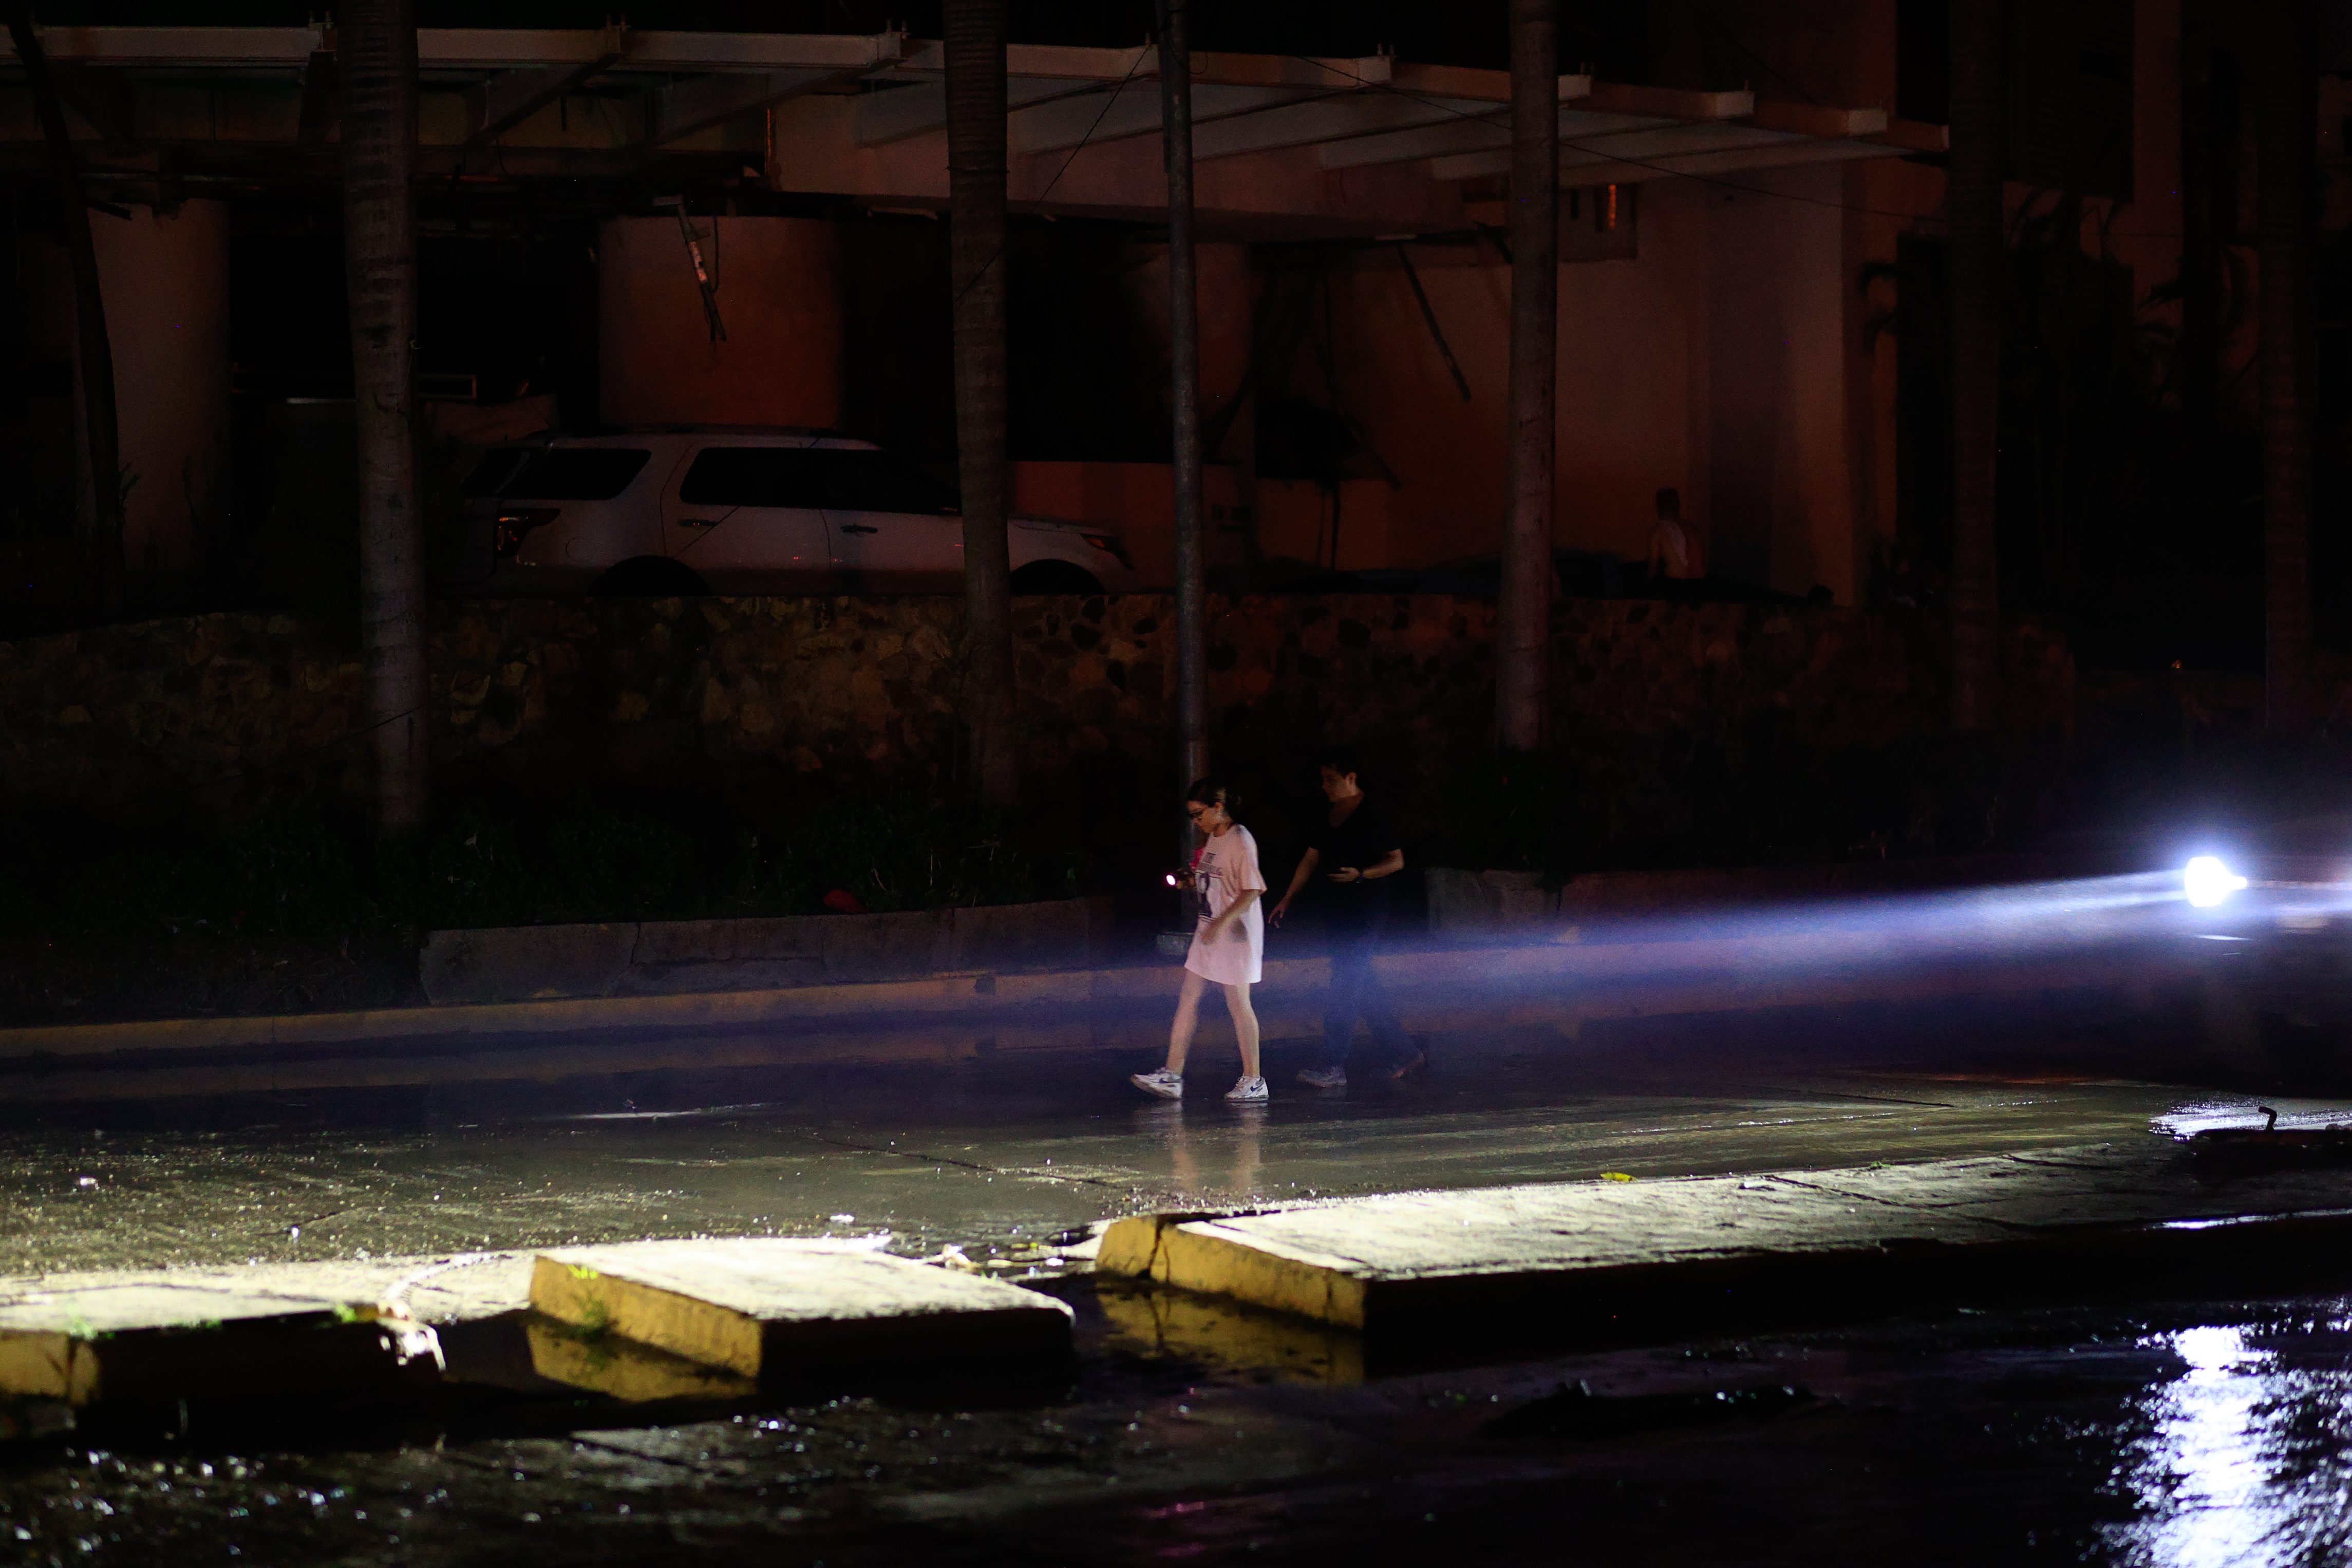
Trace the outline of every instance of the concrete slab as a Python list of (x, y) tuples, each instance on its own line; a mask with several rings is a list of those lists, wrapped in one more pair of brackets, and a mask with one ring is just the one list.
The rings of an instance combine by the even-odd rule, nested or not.
[(646, 1242), (544, 1251), (534, 1262), (530, 1295), (538, 1312), (586, 1332), (627, 1339), (772, 1385), (848, 1387), (868, 1378), (952, 1375), (985, 1368), (1013, 1375), (1060, 1372), (1070, 1357), (1072, 1312), (1064, 1303), (1032, 1291), (839, 1242), (747, 1239)]
[(21, 1291), (0, 1301), (0, 1396), (53, 1399), (81, 1406), (100, 1401), (229, 1399), (243, 1402), (299, 1402), (381, 1392), (438, 1373), (438, 1352), (430, 1328), (382, 1313), (375, 1306), (244, 1286), (152, 1279), (124, 1280), (63, 1289)]
[(627, 973), (638, 933), (635, 923), (563, 925), (429, 932), (420, 954), (420, 980), (426, 994), (435, 1003), (516, 1001), (540, 998), (596, 997), (613, 994)]
[(1764, 1176), (1567, 1184), (1386, 1197), (1234, 1216), (1154, 1215), (1117, 1222), (1103, 1237), (1097, 1269), (1238, 1301), (1367, 1333), (1436, 1333), (1538, 1328), (1553, 1339), (1624, 1335), (1644, 1322), (1717, 1305), (1829, 1308), (1900, 1289), (1994, 1291), (2029, 1281), (2098, 1283), (2100, 1270), (2144, 1268), (2163, 1249), (2229, 1231), (2238, 1257), (2270, 1230), (2277, 1247), (2352, 1239), (2352, 1172), (2293, 1173), (2217, 1188), (2189, 1172), (2169, 1145), (2105, 1145), (2041, 1155)]
[(1104, 1313), (1111, 1344), (1134, 1355), (1187, 1360), (1224, 1372), (1284, 1382), (1339, 1385), (1363, 1382), (1365, 1373), (1362, 1337), (1331, 1325), (1221, 1298), (1181, 1291), (1158, 1291), (1107, 1281), (1098, 1287), (1097, 1303)]
[(746, 1398), (761, 1383), (795, 1388), (896, 1385), (906, 1378), (967, 1377), (973, 1370), (1015, 1382), (1058, 1376), (1071, 1356), (1070, 1309), (1032, 1291), (899, 1259), (858, 1243), (751, 1239), (618, 1244), (541, 1254), (512, 1252), (0, 1279), (0, 1400), (299, 1403), (421, 1391), (443, 1380), (439, 1333), (516, 1343), (519, 1367), (484, 1373), (450, 1359), (449, 1378), (520, 1386), (535, 1378), (635, 1402)]
[(961, 907), (950, 911), (949, 967), (955, 969), (1048, 970), (1077, 967), (1093, 963), (1109, 945), (1112, 901), (1098, 897), (1010, 905)]
[(523, 1324), (533, 1372), (544, 1379), (629, 1402), (696, 1401), (721, 1402), (751, 1397), (758, 1388), (753, 1379), (730, 1369), (688, 1359), (609, 1333), (591, 1333), (574, 1326), (534, 1316)]
[(884, 982), (906, 979), (950, 968), (950, 913), (944, 910), (873, 915), (806, 917), (819, 927), (826, 977), (833, 983)]
[(633, 995), (763, 989), (823, 985), (827, 979), (820, 923), (803, 918), (775, 917), (642, 924), (624, 988)]
[(955, 971), (1072, 969), (1094, 961), (1109, 930), (1109, 900), (1091, 897), (965, 909), (878, 914), (567, 925), (428, 932), (419, 957), (421, 987), (435, 1005), (514, 1003), (535, 999), (619, 998), (902, 982)]

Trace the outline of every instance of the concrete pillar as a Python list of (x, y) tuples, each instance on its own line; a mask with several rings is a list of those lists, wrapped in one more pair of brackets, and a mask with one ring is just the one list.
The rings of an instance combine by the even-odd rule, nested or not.
[(835, 225), (823, 220), (769, 217), (698, 217), (691, 220), (706, 266), (716, 283), (714, 298), (726, 337), (714, 342), (689, 249), (676, 217), (608, 220), (599, 230), (601, 413), (611, 423), (709, 423), (834, 427), (842, 413), (844, 335)]
[(1758, 177), (1759, 192), (1710, 193), (1709, 329), (1711, 573), (1802, 594), (1817, 584), (1828, 587), (1838, 602), (1853, 603), (1858, 590), (1848, 379), (1856, 368), (1847, 348), (1842, 171), (1833, 167), (1776, 172)]
[[(193, 570), (205, 551), (223, 539), (230, 489), (229, 224), (225, 203), (190, 200), (171, 213), (134, 206), (128, 221), (94, 211), (90, 219), (113, 360), (121, 456), (128, 481), (123, 560), (131, 573)], [(76, 388), (78, 471), (83, 479), (81, 508), (86, 521), (92, 494), (79, 425), (79, 387)]]

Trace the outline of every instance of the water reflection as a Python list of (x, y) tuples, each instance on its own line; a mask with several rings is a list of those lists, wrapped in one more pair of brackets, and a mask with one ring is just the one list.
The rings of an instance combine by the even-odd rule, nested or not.
[(2153, 1387), (2140, 1401), (2147, 1434), (2129, 1449), (2116, 1479), (2139, 1517), (2107, 1530), (2107, 1542), (2119, 1562), (2165, 1568), (2286, 1564), (2343, 1561), (2347, 1541), (2347, 1488), (2351, 1488), (2352, 1378), (2339, 1353), (2327, 1354), (2322, 1365), (2294, 1364), (2239, 1325), (2199, 1326), (2168, 1336), (2169, 1347), (2186, 1365), (2179, 1376)]
[(1140, 1107), (1135, 1114), (1138, 1127), (1157, 1133), (1166, 1142), (1171, 1184), (1185, 1199), (1211, 1206), (1259, 1197), (1265, 1107), (1246, 1106), (1214, 1116), (1214, 1121), (1198, 1127), (1188, 1125), (1181, 1103)]

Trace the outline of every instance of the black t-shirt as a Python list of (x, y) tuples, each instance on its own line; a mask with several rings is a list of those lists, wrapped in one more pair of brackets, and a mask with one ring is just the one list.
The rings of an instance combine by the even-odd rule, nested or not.
[(1308, 842), (1319, 856), (1312, 882), (1325, 897), (1327, 909), (1335, 920), (1358, 919), (1386, 907), (1391, 876), (1341, 883), (1329, 881), (1330, 874), (1346, 866), (1363, 871), (1402, 847), (1388, 816), (1370, 796), (1360, 799), (1353, 810), (1338, 826), (1331, 823), (1328, 806), (1313, 819)]

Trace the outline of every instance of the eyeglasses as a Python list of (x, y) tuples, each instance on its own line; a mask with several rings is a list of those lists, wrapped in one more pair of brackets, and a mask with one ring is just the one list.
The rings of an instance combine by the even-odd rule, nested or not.
[(1188, 804), (1184, 812), (1192, 822), (1199, 823), (1215, 808), (1194, 804)]

